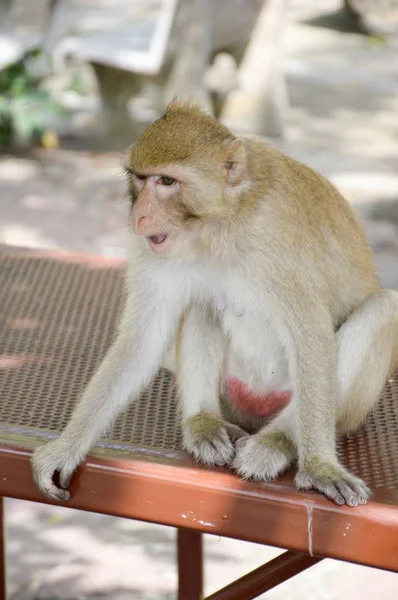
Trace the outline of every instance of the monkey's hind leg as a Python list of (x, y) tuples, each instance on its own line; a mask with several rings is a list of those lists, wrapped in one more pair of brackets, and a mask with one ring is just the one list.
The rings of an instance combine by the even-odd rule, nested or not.
[(338, 357), (338, 376), (340, 387), (340, 392), (337, 409), (337, 432), (342, 433), (348, 433), (358, 428), (362, 423), (379, 398), (388, 378), (398, 363), (398, 292), (391, 290), (381, 290), (370, 297), (358, 308), (342, 326), (337, 333)]

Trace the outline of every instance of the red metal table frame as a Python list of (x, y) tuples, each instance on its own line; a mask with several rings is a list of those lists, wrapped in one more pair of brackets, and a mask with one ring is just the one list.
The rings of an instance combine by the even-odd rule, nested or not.
[[(67, 507), (164, 524), (178, 528), (177, 551), (179, 570), (179, 600), (202, 600), (203, 587), (201, 533), (235, 538), (289, 549), (285, 553), (210, 597), (214, 600), (249, 600), (326, 557), (398, 571), (398, 456), (395, 436), (381, 428), (382, 434), (378, 433), (377, 419), (384, 419), (386, 410), (397, 410), (395, 381), (386, 397), (388, 401), (361, 434), (340, 448), (349, 466), (358, 459), (359, 471), (375, 490), (375, 496), (368, 505), (355, 508), (337, 507), (317, 493), (298, 493), (293, 486), (291, 474), (286, 474), (270, 485), (242, 481), (226, 468), (208, 469), (197, 465), (177, 447), (151, 447), (133, 443), (115, 444), (113, 437), (103, 440), (76, 474), (71, 485), (72, 496)], [(103, 277), (121, 268), (119, 263), (91, 258), (44, 252), (18, 251), (2, 248), (0, 254), (0, 324), (6, 332), (0, 335), (0, 395), (3, 403), (17, 402), (10, 393), (21, 369), (35, 369), (33, 362), (19, 364), (9, 350), (19, 325), (33, 322), (32, 314), (16, 309), (10, 321), (10, 308), (1, 314), (5, 296), (9, 299), (8, 307), (17, 306), (17, 302), (7, 296), (11, 281), (16, 281), (15, 272), (22, 273), (13, 292), (26, 294), (30, 284), (33, 304), (35, 286), (44, 284), (24, 273), (32, 273), (47, 260), (57, 274), (57, 269), (66, 264), (72, 268), (80, 268), (79, 275), (103, 267)], [(30, 456), (36, 445), (56, 435), (57, 426), (49, 429), (11, 419), (0, 425), (0, 496), (23, 499), (52, 504), (36, 489), (31, 477)], [(65, 345), (67, 352), (75, 334), (73, 319), (67, 315), (68, 327), (65, 331)], [(4, 546), (1, 544), (0, 579), (3, 583), (0, 600), (5, 600), (4, 581)], [(373, 440), (375, 435), (380, 444), (389, 444), (375, 456)], [(56, 366), (54, 362), (42, 376), (51, 378)], [(46, 308), (38, 304), (36, 315), (44, 319)], [(389, 476), (380, 479), (378, 472), (388, 468)], [(23, 336), (18, 343), (29, 344), (33, 338)], [(18, 398), (20, 414), (27, 399)], [(398, 417), (394, 412), (387, 415), (389, 422)], [(53, 300), (58, 302), (60, 292), (57, 288)], [(2, 256), (8, 267), (2, 272)], [(65, 351), (57, 345), (57, 353)], [(54, 353), (50, 348), (46, 359)], [(96, 311), (93, 303), (89, 310)], [(40, 325), (37, 336), (40, 342)]]

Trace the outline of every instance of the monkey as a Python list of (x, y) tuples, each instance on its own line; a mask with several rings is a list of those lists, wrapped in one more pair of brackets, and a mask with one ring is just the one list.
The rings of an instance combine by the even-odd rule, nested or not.
[[(38, 487), (53, 500), (68, 500), (71, 475), (119, 413), (145, 389), (162, 365), (174, 370), (178, 389), (183, 448), (205, 465), (229, 465), (243, 479), (270, 481), (295, 465), (295, 484), (299, 490), (315, 489), (336, 503), (354, 506), (367, 503), (372, 493), (366, 484), (339, 463), (335, 437), (358, 429), (377, 401), (384, 385), (398, 361), (398, 292), (381, 288), (363, 228), (348, 202), (326, 178), (254, 137), (238, 137), (196, 105), (174, 99), (163, 116), (154, 121), (127, 152), (126, 164), (131, 212), (125, 302), (116, 338), (89, 384), (60, 437), (38, 448), (32, 455), (33, 476)], [(54, 471), (59, 472), (59, 485), (53, 482)]]

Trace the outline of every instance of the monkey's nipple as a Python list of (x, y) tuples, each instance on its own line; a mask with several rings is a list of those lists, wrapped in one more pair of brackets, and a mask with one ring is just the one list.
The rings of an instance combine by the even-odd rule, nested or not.
[(158, 235), (149, 236), (149, 239), (152, 243), (157, 245), (162, 243), (166, 240), (167, 236), (166, 234), (156, 234)]

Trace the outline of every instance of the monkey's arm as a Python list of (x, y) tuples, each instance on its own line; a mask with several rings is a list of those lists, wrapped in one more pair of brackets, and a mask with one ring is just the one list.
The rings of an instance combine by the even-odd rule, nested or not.
[(233, 442), (246, 434), (242, 429), (222, 419), (220, 401), (220, 389), (225, 357), (225, 344), (218, 321), (211, 311), (192, 306), (185, 316), (178, 346), (178, 367), (177, 376), (182, 415), (183, 445), (195, 458), (208, 465), (221, 465), (230, 463), (234, 454)]
[(177, 349), (178, 363), (177, 379), (180, 392), (183, 423), (200, 411), (211, 413), (221, 417), (220, 400), (220, 380), (223, 361), (223, 340), (219, 329), (219, 325), (211, 313), (202, 307), (191, 306), (185, 315)]
[[(54, 499), (65, 500), (69, 498), (68, 486), (73, 472), (99, 437), (107, 429), (118, 414), (128, 403), (136, 398), (155, 374), (160, 365), (165, 350), (177, 328), (182, 309), (182, 300), (173, 291), (173, 286), (169, 283), (165, 287), (163, 277), (148, 277), (147, 272), (133, 278), (129, 285), (129, 294), (119, 328), (119, 334), (96, 373), (88, 385), (67, 426), (59, 438), (39, 448), (34, 454), (32, 460), (34, 477), (39, 489)], [(52, 478), (55, 471), (59, 471), (59, 478), (61, 489), (54, 485)]]

